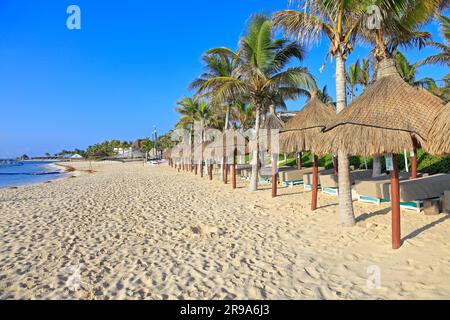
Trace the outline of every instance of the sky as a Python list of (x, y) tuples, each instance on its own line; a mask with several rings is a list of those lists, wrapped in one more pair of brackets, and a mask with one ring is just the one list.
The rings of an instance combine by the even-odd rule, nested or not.
[[(58, 152), (64, 149), (85, 148), (89, 145), (111, 139), (132, 140), (150, 135), (155, 125), (160, 135), (170, 130), (177, 121), (176, 101), (189, 93), (187, 85), (202, 72), (201, 54), (210, 48), (224, 46), (235, 49), (251, 13), (271, 13), (288, 7), (288, 0), (229, 0), (225, 1), (195, 0), (150, 1), (146, 0), (113, 1), (101, 0), (0, 0), (0, 158), (11, 158), (24, 154), (35, 156)], [(319, 70), (325, 61), (328, 44), (324, 41), (309, 49), (303, 64), (315, 75), (320, 86), (327, 85), (330, 95), (335, 96), (334, 67), (329, 61), (321, 74)], [(81, 10), (81, 30), (69, 30), (65, 22), (69, 16), (66, 11), (69, 5), (78, 5)], [(421, 68), (418, 76), (440, 79), (449, 71), (436, 65)], [(412, 63), (433, 53), (434, 49), (428, 48), (419, 52), (411, 51), (405, 52)], [(370, 48), (358, 47), (349, 58), (348, 63), (367, 56)], [(424, 28), (434, 34), (436, 41), (442, 41), (435, 23)], [(302, 100), (289, 103), (289, 109), (298, 110), (304, 105)]]

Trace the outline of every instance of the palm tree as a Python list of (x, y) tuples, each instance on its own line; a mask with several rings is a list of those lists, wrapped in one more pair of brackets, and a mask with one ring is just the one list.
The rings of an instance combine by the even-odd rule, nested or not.
[(447, 103), (450, 101), (450, 74), (448, 74), (440, 81), (443, 83), (440, 87), (434, 79), (429, 78), (425, 78), (421, 80), (421, 86), (429, 91), (433, 94), (439, 97)]
[[(208, 81), (208, 80), (219, 77), (227, 77), (231, 76), (236, 66), (236, 62), (232, 55), (222, 53), (220, 49), (215, 48), (210, 50), (209, 50), (203, 55), (202, 59), (205, 65), (204, 67), (205, 71), (201, 76), (197, 78), (190, 84), (189, 89), (198, 89)], [(223, 103), (225, 105), (224, 130), (228, 129), (230, 121), (231, 105), (234, 103), (235, 97), (232, 93), (227, 101), (223, 101), (222, 104), (217, 105), (213, 106), (221, 113), (222, 111)], [(213, 94), (214, 90), (210, 90), (208, 93), (211, 95)]]
[[(403, 68), (403, 77), (409, 82), (411, 78), (411, 74), (415, 74), (415, 68), (405, 63), (397, 53), (397, 48), (400, 46), (406, 48), (416, 47), (420, 48), (424, 47), (431, 36), (428, 32), (423, 32), (418, 29), (429, 21), (439, 8), (443, 1), (439, 0), (365, 0), (364, 5), (377, 5), (381, 10), (382, 18), (382, 22), (379, 29), (372, 30), (366, 29), (362, 29), (360, 33), (361, 38), (373, 45), (372, 55), (375, 59), (374, 69), (376, 69), (379, 62), (385, 59), (390, 59), (395, 56), (403, 65), (398, 68), (401, 74)], [(373, 177), (381, 175), (381, 156), (374, 156), (373, 167)]]
[(237, 100), (234, 106), (234, 108), (232, 112), (233, 116), (239, 123), (240, 129), (244, 129), (251, 125), (255, 118), (255, 114), (253, 105), (251, 104), (246, 104), (240, 100)]
[(200, 122), (200, 126), (201, 130), (200, 135), (200, 145), (201, 143), (202, 145), (205, 140), (205, 136), (206, 130), (208, 128), (216, 127), (220, 123), (219, 122), (214, 113), (211, 107), (207, 102), (203, 101), (198, 105), (198, 107), (196, 112), (195, 119), (196, 121)]
[[(352, 51), (361, 23), (361, 16), (367, 7), (362, 5), (361, 1), (353, 0), (320, 0), (312, 1), (304, 0), (299, 2), (299, 10), (285, 10), (274, 13), (274, 23), (283, 30), (285, 34), (297, 39), (301, 43), (312, 43), (324, 36), (328, 39), (330, 44), (328, 54), (336, 59), (336, 111), (339, 113), (347, 107), (346, 90), (346, 77), (345, 64), (347, 57)], [(339, 182), (339, 210), (341, 222), (346, 225), (354, 225), (355, 221), (352, 200), (349, 170), (349, 157), (343, 152), (338, 150)]]
[(370, 60), (366, 58), (364, 58), (359, 68), (358, 84), (362, 86), (363, 88), (363, 92), (366, 90), (371, 81), (370, 68)]
[[(227, 54), (221, 52), (217, 48), (206, 51), (202, 58), (203, 59), (205, 72), (191, 83), (189, 87), (191, 89), (199, 89), (207, 80), (218, 77), (226, 77), (231, 76), (236, 66), (236, 63), (233, 57)], [(231, 111), (232, 106), (234, 103), (236, 98), (236, 94), (231, 93), (227, 99), (218, 103), (214, 103), (213, 105), (218, 118), (222, 118), (224, 123), (223, 129), (224, 131), (229, 128)], [(221, 170), (220, 180), (224, 181), (224, 170)], [(210, 90), (205, 96), (212, 96), (215, 90)], [(223, 156), (221, 162), (223, 168), (226, 158), (227, 157)]]
[(350, 97), (350, 104), (353, 100), (353, 99), (356, 95), (356, 86), (358, 85), (361, 73), (360, 68), (359, 60), (358, 60), (353, 64), (352, 64), (348, 67), (348, 71), (346, 75), (347, 79), (347, 85)]
[(188, 129), (193, 130), (193, 125), (195, 121), (195, 118), (197, 114), (199, 103), (196, 97), (192, 98), (193, 97), (184, 97), (176, 103), (180, 106), (176, 108), (176, 111), (182, 115), (177, 125), (178, 128), (184, 128)]
[(450, 66), (450, 48), (448, 44), (450, 41), (450, 18), (443, 16), (439, 16), (441, 32), (443, 36), (447, 43), (447, 44), (444, 44), (433, 41), (428, 42), (428, 44), (434, 47), (439, 50), (439, 53), (426, 58), (418, 63), (418, 65), (429, 64), (441, 64), (445, 66)]
[[(250, 20), (245, 35), (241, 38), (237, 54), (227, 48), (219, 48), (210, 53), (229, 55), (237, 63), (236, 68), (231, 76), (220, 76), (209, 79), (200, 87), (199, 92), (209, 91), (213, 93), (213, 102), (223, 102), (237, 95), (248, 98), (255, 108), (255, 126), (254, 130), (255, 138), (259, 136), (261, 113), (266, 111), (269, 105), (280, 98), (287, 99), (297, 98), (304, 93), (305, 89), (315, 84), (313, 77), (306, 68), (300, 67), (285, 68), (293, 58), (303, 59), (303, 48), (297, 44), (284, 39), (274, 40), (272, 22), (269, 17), (262, 15), (253, 15)], [(259, 163), (258, 158), (259, 148), (257, 142), (257, 146), (253, 152), (252, 174), (250, 185), (250, 190), (258, 190), (258, 173)]]
[(397, 70), (404, 81), (414, 86), (418, 86), (420, 83), (420, 81), (416, 81), (416, 76), (418, 72), (418, 69), (416, 64), (410, 64), (407, 59), (401, 52), (397, 51), (394, 58), (396, 65)]
[(327, 88), (327, 86), (324, 86), (322, 89), (317, 91), (317, 97), (325, 104), (332, 107), (333, 107), (334, 110), (336, 107), (335, 103), (333, 99), (329, 94)]
[(360, 35), (363, 40), (368, 42), (373, 45), (372, 54), (376, 60), (378, 62), (384, 59), (389, 59), (394, 57), (398, 47), (409, 48), (423, 48), (432, 35), (427, 32), (420, 31), (420, 28), (431, 19), (436, 12), (443, 0), (363, 0), (364, 6), (375, 5), (380, 8), (382, 21), (377, 29), (361, 29)]

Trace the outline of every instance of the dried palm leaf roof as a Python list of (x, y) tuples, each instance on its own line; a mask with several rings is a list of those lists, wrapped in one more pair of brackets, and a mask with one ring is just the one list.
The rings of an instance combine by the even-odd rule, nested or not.
[(421, 146), (426, 149), (426, 141), (433, 121), (445, 105), (443, 101), (426, 90), (409, 85), (401, 78), (396, 69), (394, 60), (386, 59), (380, 62), (377, 79), (370, 87), (347, 108), (338, 114), (337, 118), (326, 127), (317, 145), (316, 153), (321, 154), (326, 154), (341, 150), (354, 155), (379, 155), (389, 153), (398, 153)]
[(310, 151), (315, 149), (315, 145), (327, 123), (335, 119), (336, 115), (332, 108), (326, 106), (314, 93), (303, 109), (299, 111), (296, 115), (287, 122), (280, 135), (280, 151), (286, 153), (295, 152)]
[(167, 160), (171, 158), (172, 150), (171, 148), (168, 148), (164, 149), (164, 150), (162, 154), (164, 160), (165, 159)]
[(429, 134), (427, 143), (428, 147), (428, 151), (433, 154), (440, 155), (450, 155), (450, 104), (449, 102), (439, 115), (438, 115), (433, 123), (431, 130)]
[(175, 159), (178, 159), (183, 157), (183, 148), (182, 144), (177, 144), (179, 145), (175, 145), (170, 151), (171, 153), (171, 157)]
[(284, 128), (285, 124), (276, 114), (270, 112), (266, 114), (265, 119), (262, 123), (260, 127), (262, 129), (270, 130), (275, 129), (280, 129), (280, 130)]
[(231, 155), (237, 148), (238, 155), (242, 155), (248, 152), (248, 145), (247, 140), (242, 132), (235, 130), (227, 130), (219, 136), (212, 142), (209, 143), (204, 152), (205, 156), (208, 160), (213, 159), (217, 160), (223, 156)]
[(199, 157), (204, 158), (205, 151), (206, 151), (211, 142), (204, 142), (202, 143), (197, 144), (199, 145), (194, 145), (193, 149), (193, 153), (192, 156), (195, 157)]

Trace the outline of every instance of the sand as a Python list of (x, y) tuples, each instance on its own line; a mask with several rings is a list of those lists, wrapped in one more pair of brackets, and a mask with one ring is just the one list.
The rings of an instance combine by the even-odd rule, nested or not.
[[(265, 190), (254, 192), (247, 191), (247, 181), (238, 180), (238, 190), (233, 190), (216, 179), (212, 182), (189, 173), (178, 173), (166, 166), (143, 167), (142, 163), (95, 163), (92, 168), (97, 172), (76, 171), (76, 176), (42, 185), (0, 190), (0, 299), (356, 299), (413, 299), (450, 299), (450, 215), (427, 216), (411, 211), (402, 211), (402, 234), (404, 243), (401, 249), (392, 251), (390, 240), (390, 206), (354, 203), (358, 221), (356, 227), (346, 228), (339, 226), (336, 197), (319, 194), (319, 209), (313, 213), (309, 210), (311, 193), (303, 191), (303, 187), (282, 188), (278, 198), (272, 199), (269, 184), (260, 184)], [(73, 163), (74, 168), (89, 170), (87, 163)], [(377, 269), (380, 273), (379, 287), (375, 278)]]

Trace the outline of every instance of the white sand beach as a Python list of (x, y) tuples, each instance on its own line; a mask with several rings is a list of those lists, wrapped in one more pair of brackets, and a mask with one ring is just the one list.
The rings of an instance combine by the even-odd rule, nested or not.
[[(143, 167), (142, 163), (94, 163), (92, 174), (76, 171), (76, 177), (40, 185), (0, 190), (0, 299), (306, 299), (376, 299), (381, 298), (450, 299), (450, 215), (428, 216), (411, 211), (402, 211), (402, 230), (403, 246), (398, 250), (391, 250), (390, 205), (354, 204), (359, 223), (353, 228), (340, 228), (337, 213), (337, 199), (327, 195), (319, 195), (319, 209), (313, 213), (310, 209), (310, 192), (303, 192), (303, 187), (281, 188), (279, 197), (271, 199), (270, 185), (262, 185), (266, 190), (251, 192), (247, 190), (247, 181), (238, 180), (238, 189), (234, 191), (217, 180), (210, 181), (186, 172), (179, 173), (167, 166)], [(381, 270), (381, 289), (371, 289), (367, 286), (368, 268), (375, 265)], [(77, 268), (80, 272), (80, 290), (70, 285)], [(88, 169), (88, 163), (73, 163), (77, 169)]]

